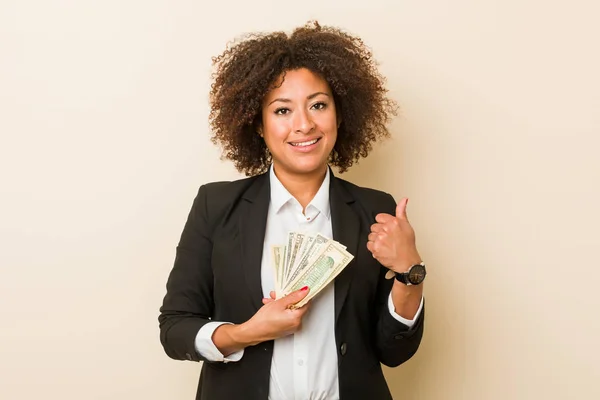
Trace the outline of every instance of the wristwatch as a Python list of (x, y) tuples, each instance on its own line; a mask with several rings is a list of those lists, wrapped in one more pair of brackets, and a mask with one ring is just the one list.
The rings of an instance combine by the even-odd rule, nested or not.
[(395, 272), (395, 279), (400, 282), (406, 285), (417, 285), (421, 284), (424, 280), (426, 276), (426, 270), (424, 262), (420, 262), (422, 263), (411, 266), (407, 272), (401, 273)]

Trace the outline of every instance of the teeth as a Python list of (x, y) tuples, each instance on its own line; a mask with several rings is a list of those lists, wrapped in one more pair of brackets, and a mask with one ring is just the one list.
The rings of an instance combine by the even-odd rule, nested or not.
[(297, 146), (302, 147), (311, 145), (317, 142), (319, 140), (317, 139), (313, 139), (315, 140), (305, 142), (295, 143), (290, 143), (294, 146)]

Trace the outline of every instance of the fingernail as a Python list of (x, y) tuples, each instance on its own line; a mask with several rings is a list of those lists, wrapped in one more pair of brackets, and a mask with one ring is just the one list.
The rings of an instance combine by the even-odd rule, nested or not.
[(301, 291), (305, 291), (308, 290), (308, 286), (305, 286), (301, 288)]

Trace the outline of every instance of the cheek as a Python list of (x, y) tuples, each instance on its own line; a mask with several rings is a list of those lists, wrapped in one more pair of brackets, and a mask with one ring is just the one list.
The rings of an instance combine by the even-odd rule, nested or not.
[(275, 120), (271, 118), (264, 122), (264, 135), (265, 141), (273, 143), (276, 142), (280, 142), (288, 137), (289, 129), (289, 124), (283, 119)]
[(325, 131), (330, 140), (335, 140), (337, 137), (337, 121), (335, 117), (335, 113), (334, 115), (329, 115), (321, 120), (319, 125), (320, 125), (322, 129), (320, 130)]
[(277, 131), (269, 130), (271, 131), (266, 131), (264, 135), (264, 139), (267, 146), (271, 149), (278, 148), (282, 147), (285, 143), (287, 136), (287, 135)]
[(329, 127), (329, 129), (327, 131), (327, 135), (328, 145), (332, 148), (333, 148), (337, 139), (337, 125), (334, 124), (333, 126)]
[(334, 126), (332, 129), (330, 136), (332, 142), (335, 142), (337, 138), (337, 126)]

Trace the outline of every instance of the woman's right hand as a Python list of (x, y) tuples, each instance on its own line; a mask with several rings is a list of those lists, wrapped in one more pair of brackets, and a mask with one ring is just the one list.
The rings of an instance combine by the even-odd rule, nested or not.
[(301, 328), (302, 319), (310, 307), (310, 302), (301, 308), (295, 309), (291, 307), (299, 302), (307, 296), (309, 292), (309, 288), (305, 287), (276, 300), (273, 298), (275, 293), (271, 292), (271, 299), (263, 299), (264, 306), (249, 320), (240, 326), (240, 333), (245, 333), (252, 345), (286, 336), (294, 333)]
[(291, 307), (307, 296), (310, 290), (307, 286), (275, 301), (273, 291), (270, 299), (263, 299), (263, 305), (249, 321), (239, 325), (223, 324), (214, 331), (212, 338), (214, 344), (225, 357), (246, 347), (292, 334), (300, 329), (303, 317), (310, 307), (310, 301), (305, 305), (296, 309)]

